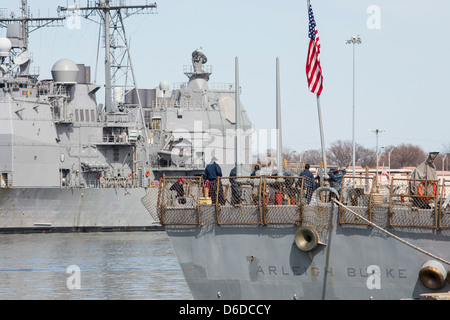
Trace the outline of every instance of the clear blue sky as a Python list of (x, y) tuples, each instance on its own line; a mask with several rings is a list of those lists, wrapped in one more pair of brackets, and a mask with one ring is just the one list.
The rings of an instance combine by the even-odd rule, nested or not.
[[(410, 143), (421, 146), (425, 151), (443, 151), (443, 145), (450, 145), (450, 80), (450, 36), (450, 2), (443, 0), (427, 2), (412, 0), (352, 0), (311, 0), (322, 46), (321, 61), (324, 77), (324, 88), (321, 98), (325, 142), (327, 147), (335, 140), (352, 140), (352, 47), (344, 42), (354, 35), (360, 35), (363, 43), (356, 46), (356, 142), (368, 148), (375, 148), (375, 135), (370, 129), (385, 129), (380, 136), (380, 146), (396, 145)], [(317, 109), (315, 96), (308, 91), (305, 73), (308, 21), (306, 1), (282, 0), (278, 1), (256, 0), (237, 1), (185, 0), (158, 0), (158, 14), (133, 16), (125, 20), (138, 82), (139, 88), (155, 88), (161, 80), (166, 80), (171, 84), (188, 80), (183, 73), (183, 65), (190, 65), (191, 52), (201, 47), (214, 69), (210, 82), (234, 83), (234, 58), (239, 57), (240, 71), (241, 99), (256, 129), (275, 129), (275, 60), (279, 56), (281, 71), (281, 97), (283, 128), (283, 144), (299, 152), (311, 149), (321, 149)], [(45, 28), (31, 34), (30, 45), (35, 65), (40, 66), (41, 78), (49, 78), (52, 65), (60, 58), (68, 58), (91, 66), (94, 79), (98, 27), (95, 23), (83, 19), (79, 29), (57, 28)], [(66, 6), (74, 3), (73, 0), (28, 0), (34, 16), (54, 16), (58, 5)], [(20, 0), (11, 0), (0, 5), (19, 14)], [(103, 52), (100, 53), (98, 83), (103, 84)], [(83, 0), (79, 2), (83, 7), (87, 2)], [(142, 0), (132, 3), (146, 3)], [(3, 37), (6, 30), (0, 30)]]

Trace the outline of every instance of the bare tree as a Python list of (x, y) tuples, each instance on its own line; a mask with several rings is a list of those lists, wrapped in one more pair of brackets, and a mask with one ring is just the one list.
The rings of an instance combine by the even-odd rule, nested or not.
[(288, 161), (299, 161), (299, 157), (300, 158), (296, 151), (291, 148), (287, 146), (284, 146), (282, 150), (282, 159), (286, 159)]
[[(427, 155), (421, 147), (415, 145), (409, 144), (402, 144), (395, 147), (395, 150), (391, 154), (391, 168), (414, 167), (418, 165), (426, 159)], [(388, 162), (388, 153), (394, 146), (389, 146), (385, 148), (385, 151), (382, 156), (382, 161)]]
[[(405, 167), (415, 167), (425, 160), (427, 155), (420, 146), (409, 144), (402, 144), (398, 146), (387, 146), (384, 150), (379, 159), (379, 165), (383, 165), (388, 166), (389, 160), (389, 151), (394, 149), (391, 153), (391, 168), (395, 169)], [(350, 141), (344, 141), (338, 140), (331, 144), (327, 151), (327, 163), (332, 166), (347, 167), (352, 165), (352, 146)], [(322, 151), (313, 149), (301, 152), (296, 152), (289, 147), (285, 147), (282, 154), (284, 159), (306, 163), (313, 165), (319, 165), (322, 160)], [(374, 168), (376, 165), (376, 150), (368, 149), (356, 143), (355, 158), (357, 166)], [(447, 151), (437, 157), (435, 161), (436, 167), (441, 170), (444, 157)], [(267, 156), (275, 156), (275, 150), (267, 150)], [(450, 162), (450, 144), (443, 149), (448, 148), (449, 155), (446, 160)]]
[(322, 152), (318, 150), (311, 149), (304, 152), (302, 158), (302, 162), (307, 163), (311, 165), (320, 165), (320, 162), (322, 162)]
[(356, 164), (364, 168), (367, 167), (375, 167), (376, 165), (376, 151), (374, 150), (369, 149), (365, 148), (362, 146), (357, 144), (356, 149), (356, 157), (357, 161)]
[[(353, 152), (352, 143), (349, 141), (343, 141), (339, 140), (334, 143), (331, 146), (328, 150), (328, 157), (330, 164), (339, 166), (340, 167), (345, 167), (352, 166), (353, 158), (352, 154)], [(363, 167), (372, 167), (376, 165), (376, 152), (373, 150), (365, 148), (363, 146), (356, 143), (355, 146), (356, 147), (355, 154), (355, 165)]]
[(445, 154), (449, 154), (450, 152), (450, 143), (446, 143), (448, 144), (443, 144), (443, 146), (442, 153)]
[(348, 167), (352, 162), (352, 143), (349, 141), (343, 141), (339, 140), (333, 143), (332, 143), (327, 153), (328, 160), (327, 162), (331, 165), (335, 165), (339, 167)]
[[(437, 161), (439, 161), (441, 169), (441, 170), (445, 170), (447, 171), (449, 170), (450, 152), (450, 143), (448, 143), (443, 145), (442, 153), (440, 154), (441, 156), (439, 160), (437, 159), (436, 158), (435, 162), (437, 166)], [(442, 163), (442, 160), (444, 160), (444, 163)], [(445, 160), (444, 158), (445, 156)]]

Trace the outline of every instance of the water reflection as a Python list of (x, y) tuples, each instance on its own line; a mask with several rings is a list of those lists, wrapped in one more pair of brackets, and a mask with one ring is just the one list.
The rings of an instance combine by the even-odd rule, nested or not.
[[(164, 232), (132, 232), (128, 233), (81, 233), (0, 235), (0, 299), (193, 299), (183, 276), (182, 272), (169, 241)], [(69, 279), (69, 285), (75, 285), (76, 281), (70, 281), (74, 276), (79, 276), (80, 289), (69, 289), (67, 283)], [(67, 273), (67, 268), (72, 265), (79, 267), (80, 273)]]

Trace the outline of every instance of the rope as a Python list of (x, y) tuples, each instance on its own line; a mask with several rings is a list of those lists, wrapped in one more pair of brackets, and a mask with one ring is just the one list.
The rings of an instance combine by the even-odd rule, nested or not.
[(337, 200), (333, 199), (334, 202), (343, 207), (373, 227), (374, 227), (390, 236), (399, 241), (414, 249), (419, 251), (431, 257), (448, 265), (450, 265), (450, 261), (448, 261), (422, 249), (391, 233), (365, 218), (357, 213), (353, 211), (343, 204)]

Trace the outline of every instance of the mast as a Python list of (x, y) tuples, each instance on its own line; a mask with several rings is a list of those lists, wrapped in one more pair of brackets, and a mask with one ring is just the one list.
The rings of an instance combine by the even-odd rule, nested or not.
[(276, 60), (276, 118), (277, 140), (277, 160), (278, 176), (282, 176), (283, 175), (282, 168), (282, 144), (281, 111), (281, 107), (280, 86), (280, 82), (279, 61), (279, 57), (277, 57)]
[(66, 19), (62, 17), (44, 18), (39, 18), (41, 17), (34, 18), (30, 15), (27, 4), (27, 0), (21, 0), (21, 16), (15, 17), (13, 11), (7, 19), (6, 8), (0, 20), (0, 27), (7, 27), (7, 37), (12, 41), (12, 49), (15, 51), (14, 56), (18, 59), (20, 55), (20, 71), (19, 76), (24, 77), (37, 78), (39, 75), (37, 71), (36, 74), (30, 74), (29, 70), (31, 61), (31, 56), (28, 51), (28, 38), (30, 33), (42, 27), (59, 26), (63, 26), (62, 20)]
[(106, 9), (109, 7), (109, 0), (105, 0), (105, 8), (103, 9), (104, 15), (104, 26), (105, 48), (105, 109), (107, 113), (112, 111), (112, 103), (111, 82), (111, 62), (110, 58), (111, 55), (110, 46), (111, 48), (109, 27), (110, 25), (110, 10)]
[(21, 0), (21, 16), (16, 18), (14, 13), (10, 13), (10, 18), (6, 18), (6, 14), (0, 17), (0, 27), (6, 27), (11, 24), (20, 23), (21, 31), (21, 40), (19, 43), (18, 47), (24, 50), (28, 49), (28, 34), (42, 27), (63, 26), (62, 21), (66, 18), (62, 17), (58, 17), (46, 18), (36, 17), (38, 18), (31, 17), (28, 9), (27, 0)]
[(235, 160), (236, 172), (236, 176), (242, 176), (242, 170), (240, 162), (240, 120), (241, 110), (240, 110), (239, 87), (239, 67), (238, 56), (235, 59), (235, 129), (236, 133), (235, 140)]
[[(157, 3), (136, 5), (125, 5), (123, 1), (119, 2), (124, 5), (115, 5), (111, 0), (105, 0), (93, 3), (88, 2), (86, 7), (60, 7), (57, 9), (61, 12), (75, 11), (84, 12), (83, 17), (90, 20), (103, 25), (104, 29), (105, 63), (105, 112), (110, 113), (117, 112), (117, 104), (112, 100), (113, 92), (116, 88), (124, 94), (129, 94), (134, 87), (136, 91), (139, 107), (145, 134), (147, 136), (144, 117), (142, 115), (142, 107), (133, 68), (131, 61), (130, 49), (126, 37), (123, 20), (135, 14), (144, 14), (153, 13), (157, 7)], [(101, 17), (100, 22), (94, 20), (90, 17), (97, 15)], [(126, 82), (131, 78), (132, 80), (132, 86)], [(131, 77), (127, 75), (130, 71)]]
[[(322, 115), (321, 111), (320, 98), (320, 94), (316, 94), (317, 106), (318, 112), (319, 126), (321, 143), (322, 155), (322, 162), (324, 170), (320, 175), (320, 185), (323, 186), (323, 184), (328, 175), (327, 168), (326, 150), (325, 146), (323, 130)], [(310, 4), (310, 0), (307, 0), (307, 10), (309, 14)]]

